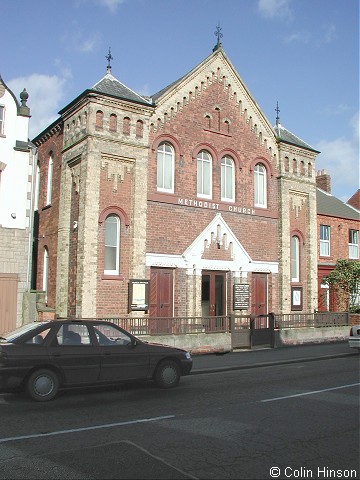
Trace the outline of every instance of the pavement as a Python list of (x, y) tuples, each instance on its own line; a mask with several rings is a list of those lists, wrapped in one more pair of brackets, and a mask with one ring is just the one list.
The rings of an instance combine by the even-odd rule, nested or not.
[(211, 354), (193, 355), (193, 367), (190, 375), (242, 369), (246, 369), (276, 365), (324, 360), (349, 356), (360, 356), (357, 350), (349, 347), (347, 341), (343, 342), (299, 345), (275, 348), (256, 348), (249, 350), (239, 350), (223, 354)]

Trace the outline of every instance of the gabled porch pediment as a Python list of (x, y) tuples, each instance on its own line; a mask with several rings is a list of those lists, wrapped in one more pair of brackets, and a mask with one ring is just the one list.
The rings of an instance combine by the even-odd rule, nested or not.
[[(217, 213), (214, 218), (208, 225), (184, 252), (182, 256), (187, 264), (188, 268), (204, 269), (206, 268), (236, 271), (243, 269), (248, 271), (249, 265), (252, 261), (250, 256), (239, 241), (220, 213)], [(222, 250), (218, 255), (218, 251)]]

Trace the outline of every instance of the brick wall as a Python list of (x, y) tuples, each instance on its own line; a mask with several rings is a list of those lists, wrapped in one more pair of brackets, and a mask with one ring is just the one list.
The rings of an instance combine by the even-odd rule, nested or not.
[[(44, 249), (47, 248), (49, 256), (48, 259), (48, 288), (47, 305), (54, 309), (56, 305), (56, 286), (57, 264), (58, 234), (59, 212), (59, 202), (62, 160), (61, 153), (63, 138), (62, 128), (58, 127), (52, 130), (45, 140), (37, 142), (38, 152), (38, 164), (40, 168), (40, 177), (38, 207), (39, 224), (37, 257), (38, 261), (37, 266), (37, 271), (36, 290), (43, 290)], [(50, 154), (53, 159), (52, 190), (51, 204), (46, 206), (49, 162)]]

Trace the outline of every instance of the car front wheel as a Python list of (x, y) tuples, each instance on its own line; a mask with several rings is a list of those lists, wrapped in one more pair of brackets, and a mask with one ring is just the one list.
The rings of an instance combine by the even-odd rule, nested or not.
[(30, 396), (32, 398), (37, 401), (48, 401), (54, 398), (58, 392), (59, 388), (59, 380), (57, 375), (53, 371), (46, 369), (41, 369), (32, 373), (28, 379), (26, 387), (27, 388), (27, 392)]
[(175, 361), (171, 360), (166, 360), (161, 362), (157, 368), (154, 378), (156, 385), (161, 388), (172, 388), (178, 385), (181, 376), (179, 367)]

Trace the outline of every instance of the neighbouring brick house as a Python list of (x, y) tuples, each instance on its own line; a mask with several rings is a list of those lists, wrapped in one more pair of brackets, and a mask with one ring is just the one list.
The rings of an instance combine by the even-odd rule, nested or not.
[(268, 121), (226, 55), (220, 43), (211, 54), (187, 74), (151, 97), (140, 96), (114, 78), (109, 65), (106, 74), (95, 86), (85, 91), (59, 112), (61, 117), (33, 140), (38, 149), (39, 190), (37, 239), (36, 288), (46, 290), (47, 304), (58, 316), (89, 317), (107, 317), (139, 314), (138, 309), (153, 317), (172, 316), (220, 316), (236, 312), (260, 314), (270, 312), (313, 311), (317, 306), (317, 241), (315, 160), (318, 152), (282, 126), (278, 117), (274, 128)]
[(359, 197), (359, 192), (353, 195), (349, 201), (345, 203), (335, 197), (331, 193), (331, 177), (323, 170), (317, 173), (317, 210), (318, 240), (318, 311), (325, 311), (329, 310), (334, 311), (338, 310), (339, 306), (334, 293), (330, 291), (327, 285), (322, 283), (322, 279), (334, 269), (337, 259), (350, 259), (359, 261), (359, 240), (360, 210), (356, 208), (356, 201)]

